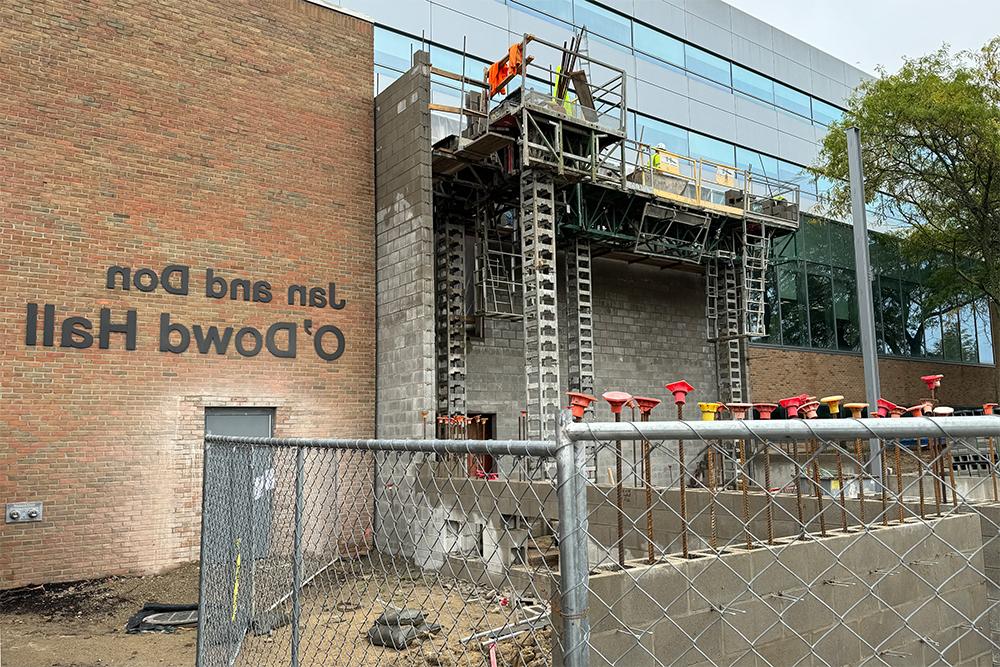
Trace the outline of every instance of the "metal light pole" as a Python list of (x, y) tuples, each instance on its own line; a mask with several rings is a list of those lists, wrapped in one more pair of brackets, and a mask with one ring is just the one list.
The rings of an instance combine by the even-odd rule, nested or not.
[[(872, 285), (873, 276), (870, 262), (865, 204), (864, 179), (861, 148), (860, 131), (856, 126), (846, 129), (847, 137), (853, 225), (854, 251), (862, 353), (863, 357), (866, 397), (869, 406), (875, 406), (880, 396), (880, 386), (873, 306)], [(881, 472), (882, 447), (878, 439), (871, 439), (870, 444), (871, 459), (868, 473), (882, 485)]]

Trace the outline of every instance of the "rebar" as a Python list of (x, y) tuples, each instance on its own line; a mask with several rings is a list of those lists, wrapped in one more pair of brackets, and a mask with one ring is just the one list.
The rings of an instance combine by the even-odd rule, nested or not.
[(741, 439), (738, 444), (738, 448), (739, 462), (741, 474), (740, 482), (743, 504), (743, 522), (745, 530), (746, 546), (747, 550), (752, 549), (753, 545), (752, 534), (750, 528), (750, 518), (749, 483), (746, 468), (745, 441)]
[[(688, 526), (686, 499), (686, 494), (687, 476), (685, 458), (684, 439), (678, 439), (678, 451), (680, 478), (679, 493), (679, 506), (681, 525), (681, 534), (682, 554), (685, 559), (689, 557)], [(677, 403), (677, 421), (683, 421), (683, 403)]]
[(839, 499), (841, 507), (841, 530), (847, 532), (847, 517), (846, 498), (845, 483), (844, 479), (842, 455), (839, 448), (836, 453), (836, 461), (839, 491)]
[(898, 440), (895, 441), (895, 467), (896, 465), (898, 518), (900, 524), (905, 522), (903, 498), (903, 485), (901, 457), (901, 442)]
[(856, 438), (854, 442), (856, 459), (856, 469), (858, 477), (858, 495), (860, 520), (863, 525), (867, 524), (866, 517), (865, 490), (865, 469), (863, 451), (863, 443), (861, 438)]
[[(624, 536), (624, 498), (622, 460), (623, 453), (621, 441), (616, 441), (616, 494), (617, 516), (617, 541), (618, 561), (620, 566), (624, 568), (625, 559)], [(616, 414), (614, 419), (620, 422), (620, 415)]]
[[(645, 487), (646, 536), (647, 538), (647, 563), (652, 564), (656, 563), (655, 550), (653, 513), (652, 510), (652, 486), (650, 460), (651, 458), (650, 454), (651, 444), (648, 439), (643, 438), (642, 445), (643, 466), (644, 468), (643, 472)], [(649, 413), (643, 411), (641, 418), (641, 422), (649, 422)]]
[(709, 494), (709, 508), (710, 526), (709, 545), (712, 550), (716, 551), (718, 547), (717, 532), (717, 521), (715, 477), (714, 452), (712, 446), (713, 441), (707, 442), (707, 478)]
[(765, 458), (764, 465), (765, 491), (767, 495), (766, 514), (768, 541), (769, 546), (774, 544), (774, 537), (773, 496), (771, 488), (771, 472), (770, 443), (765, 440), (764, 445)]
[(796, 440), (793, 445), (794, 480), (796, 499), (796, 510), (800, 537), (804, 536), (805, 532), (805, 526), (803, 502), (801, 488), (802, 470), (799, 463), (798, 444)]
[(889, 526), (888, 511), (888, 491), (887, 486), (888, 482), (887, 471), (887, 458), (885, 454), (884, 447), (880, 457), (881, 467), (881, 490), (882, 520), (883, 526)]
[(814, 438), (810, 443), (810, 456), (813, 458), (812, 467), (814, 490), (816, 502), (816, 511), (819, 518), (821, 536), (825, 537), (827, 534), (826, 528), (825, 513), (823, 501), (823, 491), (820, 479), (820, 472), (818, 460), (818, 444)]
[(998, 485), (996, 469), (996, 460), (994, 439), (991, 435), (988, 439), (989, 464), (992, 483), (993, 498), (994, 502), (998, 502)]

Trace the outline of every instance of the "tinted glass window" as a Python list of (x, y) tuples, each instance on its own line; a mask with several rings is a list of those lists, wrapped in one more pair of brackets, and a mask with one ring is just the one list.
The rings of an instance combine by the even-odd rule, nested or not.
[(689, 140), (690, 144), (690, 154), (692, 157), (704, 159), (716, 162), (725, 165), (734, 165), (735, 160), (734, 147), (733, 145), (723, 141), (695, 133), (691, 131)]
[(684, 47), (683, 43), (652, 28), (637, 22), (633, 26), (633, 36), (635, 49), (669, 63), (680, 67), (684, 67)]
[(575, 24), (581, 27), (586, 27), (589, 32), (608, 38), (628, 46), (632, 46), (631, 31), (631, 20), (585, 0), (575, 0)]
[(733, 87), (738, 90), (754, 97), (770, 102), (774, 102), (774, 89), (772, 80), (759, 74), (752, 72), (734, 64), (732, 70)]
[(688, 70), (707, 79), (730, 87), (732, 83), (729, 62), (686, 43), (685, 48), (685, 65)]
[(529, 14), (533, 10), (558, 19), (571, 23), (573, 22), (573, 9), (572, 0), (530, 0), (530, 9), (516, 0), (512, 1), (511, 6), (522, 11), (529, 9)]
[(810, 100), (810, 96), (792, 89), (779, 83), (775, 82), (774, 86), (775, 104), (779, 107), (807, 118), (811, 118)]
[(843, 112), (836, 107), (813, 97), (812, 102), (812, 118), (823, 125), (829, 125), (841, 119)]
[(980, 363), (993, 364), (994, 360), (991, 325), (989, 304), (985, 301), (978, 301), (975, 306), (976, 326), (977, 332), (978, 354)]
[(689, 155), (690, 151), (688, 139), (688, 131), (664, 122), (648, 118), (640, 115), (636, 115), (636, 136), (641, 142), (650, 146), (657, 146), (662, 144), (665, 149), (673, 153), (683, 156)]

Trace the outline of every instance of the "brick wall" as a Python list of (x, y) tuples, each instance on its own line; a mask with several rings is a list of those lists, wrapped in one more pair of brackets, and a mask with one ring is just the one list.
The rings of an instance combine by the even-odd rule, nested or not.
[[(804, 393), (820, 396), (842, 394), (851, 400), (864, 402), (865, 393), (862, 356), (853, 354), (837, 354), (751, 346), (749, 358), (752, 397), (759, 402), (773, 402), (783, 397)], [(879, 359), (879, 369), (882, 394), (888, 399), (905, 406), (914, 405), (919, 399), (929, 396), (926, 387), (919, 378), (924, 375), (942, 373), (945, 377), (937, 397), (946, 405), (971, 407), (998, 400), (998, 376), (996, 367), (965, 365), (926, 360)]]
[[(179, 0), (80, 3), (75, 0), (7, 0), (0, 7), (0, 383), (3, 389), (0, 501), (44, 501), (45, 522), (0, 526), (0, 587), (119, 573), (151, 572), (196, 557), (204, 407), (209, 406), (266, 406), (276, 408), (276, 434), (286, 436), (371, 436), (374, 428), (374, 247), (372, 25), (300, 0), (235, 0), (221, 4)], [(297, 333), (297, 355), (211, 353), (159, 351), (160, 313), (185, 326), (254, 327), (263, 332), (275, 322), (293, 323)], [(128, 352), (124, 334), (111, 335), (106, 349), (61, 347), (58, 327), (52, 347), (25, 344), (28, 303), (51, 306), (60, 324), (69, 315), (90, 318), (96, 340), (101, 307), (118, 323), (135, 310), (136, 348)], [(171, 263), (190, 266), (189, 295), (105, 288), (109, 266), (162, 269)], [(274, 298), (268, 303), (205, 297), (205, 269), (224, 275), (270, 282)], [(322, 286), (334, 281), (343, 309), (289, 305), (285, 293), (291, 284)], [(324, 324), (339, 327), (347, 344), (340, 358), (323, 361), (314, 350), (315, 336)], [(255, 348), (252, 332), (241, 337), (244, 352)], [(338, 347), (332, 333), (323, 339), (327, 350)], [(289, 345), (287, 332), (274, 339), (278, 348)], [(67, 341), (86, 342), (85, 331)]]

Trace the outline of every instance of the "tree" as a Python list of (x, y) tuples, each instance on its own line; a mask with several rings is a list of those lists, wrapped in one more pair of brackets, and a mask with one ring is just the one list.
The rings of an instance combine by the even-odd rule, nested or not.
[(900, 71), (861, 84), (850, 97), (843, 119), (832, 125), (823, 142), (815, 171), (835, 183), (825, 202), (829, 212), (840, 216), (850, 212), (846, 127), (857, 126), (861, 132), (867, 203), (877, 214), (900, 219), (906, 223), (901, 234), (904, 249), (911, 258), (932, 265), (930, 284), (940, 307), (987, 297), (995, 306), (1000, 306), (1000, 36), (978, 51), (953, 54), (945, 47), (925, 57), (906, 60)]

